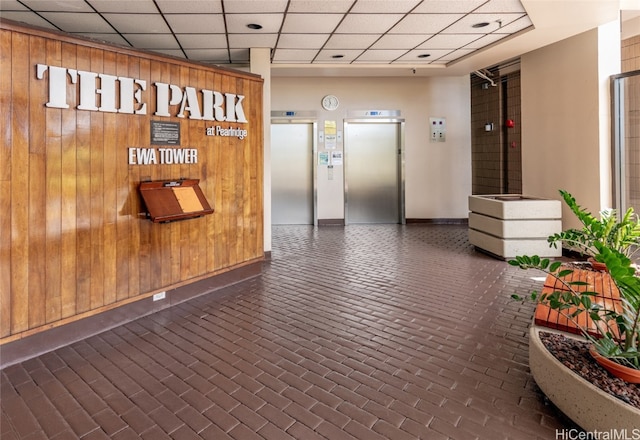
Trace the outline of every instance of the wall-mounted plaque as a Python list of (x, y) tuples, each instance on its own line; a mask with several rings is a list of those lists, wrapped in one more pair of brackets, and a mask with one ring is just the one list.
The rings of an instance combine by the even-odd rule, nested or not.
[(180, 122), (153, 121), (153, 119), (150, 124), (150, 143), (154, 145), (180, 145)]
[(210, 206), (201, 189), (198, 184), (199, 179), (184, 179), (175, 181), (160, 181), (144, 182), (140, 184), (140, 192), (147, 210), (148, 217), (155, 223), (166, 222), (198, 217), (215, 212)]

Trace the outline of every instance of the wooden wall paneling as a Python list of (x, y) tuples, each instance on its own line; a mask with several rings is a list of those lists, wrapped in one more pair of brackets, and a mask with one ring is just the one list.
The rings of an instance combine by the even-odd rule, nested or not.
[[(245, 185), (245, 176), (249, 171), (249, 167), (245, 168), (245, 162), (247, 150), (247, 146), (251, 145), (251, 139), (240, 140), (236, 137), (231, 137), (230, 139), (236, 153), (234, 165), (235, 171), (234, 175), (235, 185), (235, 204), (237, 207), (235, 225), (235, 246), (234, 251), (235, 259), (234, 264), (243, 261), (244, 249), (244, 230), (247, 224), (248, 219), (245, 219), (245, 209), (248, 201), (246, 196), (248, 188)], [(236, 79), (237, 94), (245, 94), (246, 90), (243, 87), (244, 83), (244, 79)], [(236, 126), (239, 124), (230, 124)]]
[[(46, 108), (45, 113), (46, 122), (45, 151), (45, 186), (41, 189), (45, 194), (45, 203), (41, 212), (45, 214), (46, 228), (45, 251), (45, 282), (44, 287), (45, 323), (55, 322), (61, 318), (62, 301), (61, 284), (61, 226), (62, 208), (61, 204), (62, 186), (62, 109)], [(61, 42), (53, 40), (46, 40), (46, 65), (60, 66), (62, 61), (62, 53)], [(39, 88), (47, 84), (39, 81)], [(47, 99), (45, 94), (42, 98)]]
[(256, 130), (259, 136), (259, 140), (256, 147), (254, 167), (255, 167), (255, 189), (256, 193), (255, 200), (255, 214), (253, 220), (255, 223), (255, 233), (254, 237), (256, 249), (256, 257), (264, 257), (264, 187), (263, 183), (264, 179), (264, 132), (266, 128), (264, 123), (263, 114), (263, 83), (254, 82), (253, 87), (253, 94), (259, 103), (255, 105), (252, 111), (255, 115), (255, 119), (257, 126)]
[[(198, 270), (199, 265), (198, 244), (199, 237), (198, 234), (201, 219), (194, 219), (183, 223), (186, 229), (185, 240), (182, 251), (187, 253), (187, 259), (186, 267), (187, 279), (195, 277), (199, 275)], [(197, 87), (197, 75), (195, 75), (193, 68), (186, 67), (181, 70), (181, 84), (192, 84), (192, 86)], [(197, 171), (192, 165), (186, 164), (181, 164), (180, 169), (181, 175), (186, 176), (199, 178)], [(183, 123), (184, 132), (186, 136), (185, 145), (190, 145), (192, 141), (190, 128), (198, 122), (191, 120), (185, 120)], [(189, 112), (185, 110), (185, 119), (191, 116)], [(196, 143), (196, 138), (192, 140)]]
[[(203, 159), (200, 155), (205, 153), (207, 147), (206, 142), (206, 122), (202, 120), (196, 122), (191, 127), (189, 135), (191, 140), (190, 144), (187, 144), (189, 148), (194, 148), (198, 150), (198, 163), (190, 165), (194, 168), (194, 173), (200, 180), (200, 187), (205, 192), (209, 169), (204, 164)], [(207, 255), (208, 251), (207, 246), (207, 229), (208, 227), (207, 216), (199, 220), (199, 227), (197, 240), (199, 256), (197, 274), (202, 275), (207, 273), (207, 264), (208, 260)], [(207, 78), (206, 71), (202, 69), (198, 69), (193, 73), (196, 73), (196, 82), (199, 89), (211, 89), (211, 85), (207, 83)], [(209, 202), (210, 197), (204, 192), (206, 198)], [(202, 100), (200, 100), (200, 108), (203, 109)]]
[[(115, 301), (120, 301), (126, 299), (129, 293), (129, 254), (131, 213), (128, 212), (130, 187), (128, 157), (128, 134), (129, 128), (135, 121), (136, 115), (120, 114), (118, 116), (115, 134), (115, 150), (113, 154), (115, 161), (115, 176), (114, 184), (116, 193), (115, 198), (115, 223), (116, 232), (115, 241), (115, 268), (116, 272), (115, 289)], [(130, 56), (118, 53), (116, 59), (116, 75), (120, 77), (131, 77), (129, 72)]]
[[(168, 261), (168, 266), (162, 269), (169, 275), (170, 283), (176, 283), (181, 281), (181, 263), (180, 246), (183, 222), (173, 222), (168, 225), (165, 233), (169, 241), (167, 245), (169, 250)], [(179, 70), (178, 66), (174, 64), (170, 65), (166, 63), (162, 63), (159, 70), (159, 81), (170, 85), (179, 75)], [(166, 167), (165, 173), (162, 177), (168, 179), (177, 179), (181, 177), (179, 164), (173, 164)], [(155, 104), (155, 99), (152, 100)]]
[[(117, 259), (117, 231), (116, 227), (117, 217), (117, 196), (116, 192), (117, 142), (116, 142), (118, 127), (121, 115), (114, 113), (104, 113), (104, 138), (103, 142), (104, 154), (104, 186), (103, 199), (104, 207), (103, 211), (104, 245), (104, 304), (111, 304), (116, 301)], [(117, 54), (113, 51), (103, 51), (103, 73), (117, 76)]]
[[(208, 267), (211, 272), (221, 268), (220, 255), (222, 251), (221, 220), (222, 207), (221, 198), (221, 160), (222, 156), (221, 142), (219, 136), (209, 136), (207, 146), (206, 158), (209, 169), (208, 174), (209, 179), (208, 186), (210, 188), (208, 194), (211, 198), (209, 201), (214, 210), (214, 214), (209, 216), (209, 231), (208, 240), (210, 248), (208, 260)], [(213, 90), (221, 90), (222, 80), (222, 74), (213, 72), (209, 83)], [(210, 122), (210, 126), (214, 126), (214, 122)]]
[[(67, 318), (76, 314), (77, 280), (76, 269), (77, 261), (77, 242), (76, 227), (77, 210), (76, 206), (77, 192), (76, 133), (76, 111), (61, 110), (61, 196), (61, 230), (60, 247), (61, 259), (60, 263), (61, 271), (61, 318)], [(61, 51), (61, 65), (70, 68), (75, 68), (77, 55), (76, 50), (76, 45), (62, 42)], [(67, 87), (67, 102), (76, 102), (76, 87)]]
[(29, 123), (29, 154), (28, 165), (29, 185), (28, 189), (29, 215), (29, 256), (28, 260), (29, 274), (29, 289), (24, 293), (28, 296), (29, 306), (29, 327), (33, 328), (46, 323), (46, 200), (46, 140), (46, 109), (41, 103), (47, 101), (47, 92), (46, 85), (35, 77), (35, 63), (39, 60), (46, 59), (46, 43), (44, 39), (39, 37), (30, 37), (28, 56), (29, 64), (26, 75), (29, 79)]
[[(103, 219), (104, 213), (104, 123), (105, 113), (92, 111), (91, 115), (90, 150), (90, 193), (91, 265), (91, 309), (95, 309), (104, 305), (104, 223)], [(91, 72), (104, 72), (103, 51), (97, 48), (91, 48)]]
[[(91, 234), (91, 112), (83, 111), (76, 111), (76, 157), (77, 161), (76, 188), (76, 213), (77, 249), (77, 281), (76, 312), (81, 313), (89, 311), (91, 307), (91, 274), (92, 261)], [(91, 49), (84, 46), (77, 46), (77, 70), (91, 71)]]
[(12, 95), (12, 74), (11, 70), (12, 48), (12, 35), (10, 31), (0, 30), (0, 64), (2, 68), (0, 72), (0, 114), (0, 234), (3, 238), (0, 242), (0, 338), (11, 335), (12, 309), (12, 272), (11, 268), (13, 259), (11, 250), (13, 241), (12, 232), (12, 205), (11, 201), (12, 189), (12, 107), (11, 103)]
[[(164, 254), (162, 250), (162, 231), (167, 230), (166, 225), (158, 224), (153, 224), (148, 227), (149, 239), (148, 245), (149, 253), (149, 279), (150, 283), (148, 287), (149, 290), (159, 288), (162, 284), (161, 280), (162, 276)], [(155, 61), (151, 63), (150, 70), (151, 77), (147, 85), (153, 89), (153, 83), (157, 82), (162, 73), (162, 63)], [(164, 169), (166, 165), (159, 164), (154, 166), (151, 171), (156, 173), (150, 176), (150, 180), (157, 180), (165, 178)], [(157, 146), (151, 145), (149, 137), (149, 143), (145, 142), (139, 147), (146, 147), (157, 148)], [(150, 120), (157, 120), (157, 117), (153, 117), (151, 112)]]
[[(237, 209), (234, 196), (235, 190), (235, 184), (234, 179), (235, 173), (235, 169), (234, 165), (236, 158), (235, 150), (231, 144), (229, 137), (225, 137), (222, 142), (223, 154), (222, 168), (221, 173), (223, 177), (222, 187), (223, 191), (222, 197), (223, 211), (223, 233), (226, 238), (223, 259), (223, 266), (230, 266), (236, 261), (234, 252), (235, 250), (235, 243), (234, 226)], [(222, 90), (229, 90), (231, 85), (231, 79), (228, 77), (223, 77), (222, 82)], [(229, 122), (226, 122), (222, 125), (226, 126)]]
[[(128, 297), (134, 297), (140, 293), (140, 262), (139, 258), (140, 252), (140, 221), (139, 216), (142, 210), (140, 203), (138, 193), (138, 185), (141, 180), (140, 173), (140, 167), (137, 165), (127, 165), (127, 170), (129, 174), (128, 197), (127, 212), (129, 216), (128, 245), (126, 248), (126, 258), (129, 264), (128, 271)], [(140, 124), (138, 115), (130, 115), (127, 121), (127, 147), (140, 147)], [(130, 57), (128, 69), (130, 77), (132, 77), (149, 80), (148, 73), (145, 69), (149, 63), (143, 63), (138, 57)], [(141, 93), (144, 98), (143, 102), (148, 102), (150, 82), (147, 82), (147, 90)], [(143, 69), (147, 73), (143, 78)], [(146, 112), (152, 112), (149, 107)]]
[[(181, 260), (180, 264), (181, 268), (181, 279), (185, 280), (192, 277), (191, 264), (191, 254), (190, 250), (191, 230), (192, 221), (180, 221), (181, 234), (180, 247), (176, 250), (179, 254)], [(172, 70), (171, 80), (173, 84), (189, 84), (190, 70), (187, 66), (180, 65), (174, 70)], [(181, 133), (185, 134), (185, 123), (183, 119), (181, 122)], [(176, 113), (178, 109), (177, 105), (170, 110), (171, 113)], [(180, 168), (179, 173), (184, 172)]]
[(14, 33), (12, 37), (11, 62), (12, 92), (11, 150), (11, 174), (12, 178), (11, 195), (11, 300), (11, 334), (19, 333), (29, 328), (29, 240), (29, 176), (28, 172), (29, 156), (29, 87), (30, 59), (25, 56), (29, 51), (29, 37), (23, 34)]
[[(139, 245), (137, 249), (138, 253), (132, 255), (132, 259), (138, 262), (139, 268), (139, 283), (136, 294), (140, 294), (151, 290), (151, 271), (150, 236), (151, 222), (147, 221), (135, 221), (135, 228)], [(147, 121), (143, 124), (138, 118), (138, 141), (137, 146), (142, 147), (147, 147), (150, 145), (149, 120), (149, 111), (146, 116), (142, 119)], [(147, 82), (147, 88), (152, 87), (152, 64), (149, 60), (141, 59), (139, 77)], [(137, 184), (141, 181), (154, 180), (156, 175), (152, 174), (154, 166), (149, 165), (138, 165), (135, 171), (139, 173)], [(140, 201), (139, 193), (136, 186), (135, 193), (136, 205), (139, 213), (143, 211)], [(149, 98), (150, 94), (148, 92), (145, 97)]]
[(249, 189), (250, 198), (249, 201), (250, 207), (245, 216), (250, 222), (249, 227), (245, 229), (245, 241), (250, 244), (246, 249), (243, 259), (247, 260), (253, 258), (261, 257), (264, 253), (263, 238), (262, 206), (263, 194), (262, 176), (263, 174), (263, 131), (264, 127), (261, 115), (262, 103), (262, 94), (261, 83), (251, 82), (249, 94), (253, 104), (248, 110), (250, 113), (247, 118), (253, 121), (252, 133), (254, 137), (252, 144), (253, 148), (249, 153), (247, 164), (248, 175), (246, 184)]
[[(114, 303), (180, 285), (262, 256), (262, 241), (253, 235), (261, 234), (262, 155), (261, 82), (253, 76), (225, 72), (176, 60), (166, 60), (125, 50), (116, 51), (96, 43), (51, 36), (45, 31), (28, 32), (2, 29), (0, 43), (3, 74), (0, 79), (2, 139), (0, 159), (0, 233), (12, 237), (0, 250), (0, 338), (6, 338), (65, 319), (95, 314)], [(245, 95), (245, 112), (250, 108), (249, 124), (191, 119), (187, 109), (184, 118), (169, 119), (180, 123), (182, 143), (174, 148), (196, 148), (199, 162), (192, 164), (128, 165), (128, 148), (161, 148), (150, 144), (150, 125), (155, 110), (155, 84), (159, 82)], [(136, 115), (78, 110), (79, 86), (67, 78), (67, 109), (47, 107), (49, 71), (40, 80), (35, 75), (37, 63), (86, 71), (138, 78), (148, 83), (141, 100), (147, 104), (146, 115)], [(215, 211), (212, 215), (170, 224), (154, 224), (143, 217), (138, 185), (143, 180), (176, 179), (182, 177), (196, 178)], [(206, 127), (249, 128), (249, 137), (240, 141), (236, 136), (206, 136)], [(101, 105), (100, 95), (96, 94), (96, 107)], [(180, 106), (173, 106), (170, 111), (175, 115)]]

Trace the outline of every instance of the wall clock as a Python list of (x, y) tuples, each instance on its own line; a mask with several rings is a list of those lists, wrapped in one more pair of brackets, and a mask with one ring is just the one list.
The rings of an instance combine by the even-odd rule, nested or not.
[(327, 95), (323, 97), (322, 102), (322, 107), (326, 110), (332, 111), (338, 108), (339, 104), (339, 101), (337, 97), (333, 95)]

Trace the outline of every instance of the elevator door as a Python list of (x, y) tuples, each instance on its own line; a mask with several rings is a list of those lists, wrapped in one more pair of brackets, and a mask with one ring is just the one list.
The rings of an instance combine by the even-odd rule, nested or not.
[(313, 181), (313, 123), (271, 123), (271, 154), (272, 224), (314, 224)]
[(345, 195), (346, 205), (345, 210), (347, 223), (401, 223), (400, 161), (401, 147), (401, 124), (396, 122), (377, 122), (345, 122)]

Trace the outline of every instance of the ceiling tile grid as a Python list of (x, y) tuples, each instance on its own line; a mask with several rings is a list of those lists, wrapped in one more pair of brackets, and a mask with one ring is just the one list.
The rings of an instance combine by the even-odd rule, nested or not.
[(532, 28), (532, 23), (519, 0), (199, 0), (0, 0), (0, 17), (126, 46), (214, 64), (247, 64), (251, 47), (271, 47), (273, 64), (445, 64), (459, 59), (509, 36)]

